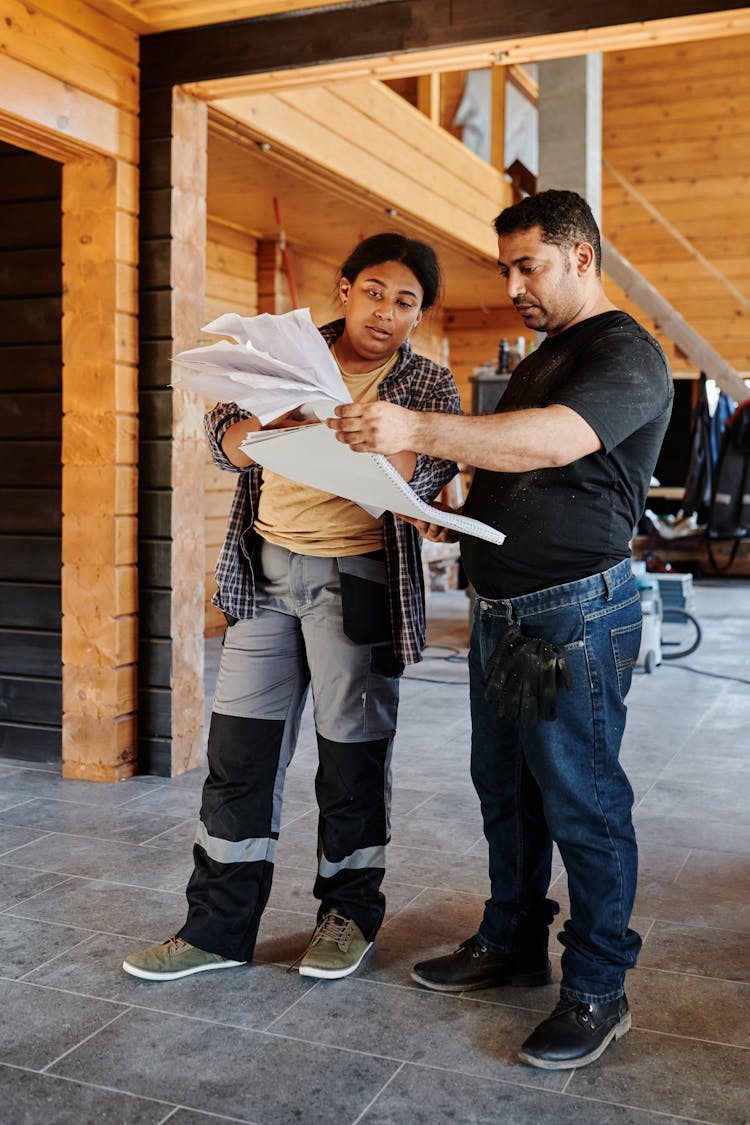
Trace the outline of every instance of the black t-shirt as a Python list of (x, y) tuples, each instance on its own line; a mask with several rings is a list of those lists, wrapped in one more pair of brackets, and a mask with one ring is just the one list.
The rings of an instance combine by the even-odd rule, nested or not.
[(489, 598), (511, 598), (601, 572), (630, 556), (629, 542), (644, 507), (647, 492), (669, 418), (674, 391), (668, 363), (660, 345), (625, 312), (611, 311), (586, 319), (557, 336), (545, 339), (535, 352), (518, 365), (497, 408), (497, 413), (558, 404), (571, 408), (589, 424), (601, 440), (602, 450), (563, 466), (510, 474), (477, 469), (463, 511), (503, 531), (507, 538), (501, 547), (471, 536), (461, 536), (462, 560), (467, 576), (477, 593)]

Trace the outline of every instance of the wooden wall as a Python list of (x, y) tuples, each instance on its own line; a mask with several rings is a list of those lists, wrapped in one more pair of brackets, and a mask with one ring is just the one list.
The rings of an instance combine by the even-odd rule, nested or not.
[(60, 760), (62, 745), (61, 547), (62, 504), (62, 350), (61, 327), (62, 285), (62, 170), (60, 164), (0, 142), (0, 756), (35, 761)]
[[(603, 146), (605, 169), (603, 188), (603, 228), (611, 241), (710, 343), (738, 371), (750, 373), (750, 89), (750, 35), (607, 54), (604, 59)], [(685, 367), (677, 356), (675, 367)]]
[(65, 776), (112, 781), (137, 770), (135, 672), (137, 623), (136, 576), (137, 280), (138, 36), (82, 0), (43, 0), (31, 6), (18, 0), (5, 0), (0, 58), (0, 139), (57, 161), (62, 167), (62, 543), (63, 771)]

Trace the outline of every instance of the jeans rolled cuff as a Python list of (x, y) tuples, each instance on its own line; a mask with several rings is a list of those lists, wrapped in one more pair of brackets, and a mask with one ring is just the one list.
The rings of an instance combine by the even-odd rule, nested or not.
[(490, 951), (497, 954), (506, 954), (508, 951), (508, 943), (498, 943), (488, 939), (481, 926), (480, 927), (477, 934), (477, 936), (484, 946)]
[(612, 1002), (618, 999), (624, 995), (624, 987), (622, 985), (617, 989), (606, 993), (598, 994), (593, 994), (563, 987), (560, 988), (560, 996), (562, 1000), (578, 1003), (579, 1002), (590, 1004), (599, 1004)]

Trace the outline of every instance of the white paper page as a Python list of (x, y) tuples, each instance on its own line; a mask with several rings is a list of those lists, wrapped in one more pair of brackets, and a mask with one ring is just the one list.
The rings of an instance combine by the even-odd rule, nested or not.
[(306, 402), (326, 400), (335, 404), (352, 400), (328, 347), (310, 317), (310, 309), (300, 309), (281, 315), (262, 314), (256, 317), (242, 317), (234, 313), (225, 314), (203, 327), (202, 332), (232, 336), (236, 343), (223, 340), (206, 346), (186, 350), (174, 357), (173, 363), (192, 369), (190, 374), (176, 373), (172, 382), (186, 390), (223, 402), (233, 402), (257, 415), (263, 425)]
[(460, 515), (443, 512), (422, 501), (397, 472), (386, 458), (381, 455), (355, 452), (346, 444), (338, 441), (334, 432), (322, 423), (292, 429), (269, 431), (248, 435), (241, 447), (246, 454), (260, 464), (288, 478), (357, 503), (376, 516), (387, 510), (440, 525), (499, 544), (505, 540), (503, 533), (479, 521)]

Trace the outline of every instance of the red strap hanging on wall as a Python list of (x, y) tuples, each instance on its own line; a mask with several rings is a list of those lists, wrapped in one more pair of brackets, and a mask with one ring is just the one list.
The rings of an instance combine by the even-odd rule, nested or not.
[(273, 200), (274, 213), (277, 225), (279, 229), (279, 245), (281, 250), (284, 269), (290, 291), (293, 308), (299, 308), (300, 304), (296, 288), (296, 284), (286, 243), (286, 238), (282, 223), (279, 203), (278, 198), (274, 195)]

